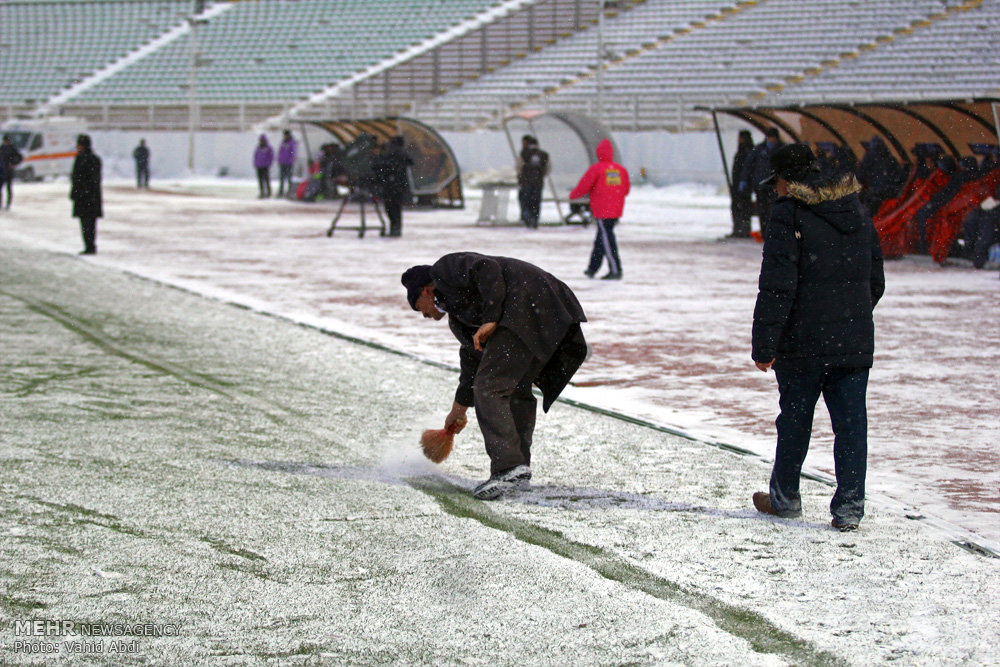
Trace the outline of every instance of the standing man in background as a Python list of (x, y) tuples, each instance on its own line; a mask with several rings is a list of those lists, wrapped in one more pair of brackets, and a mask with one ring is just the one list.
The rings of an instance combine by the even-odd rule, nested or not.
[(386, 211), (390, 226), (388, 237), (400, 237), (402, 233), (402, 206), (410, 197), (410, 189), (408, 169), (414, 162), (405, 149), (405, 141), (403, 136), (398, 135), (390, 138), (388, 144), (380, 154), (375, 157), (373, 165), (379, 196)]
[(283, 140), (279, 147), (277, 162), (279, 166), (279, 197), (292, 194), (292, 170), (295, 162), (297, 151), (297, 144), (289, 130), (285, 130), (283, 134)]
[(771, 209), (776, 198), (776, 194), (772, 184), (764, 182), (771, 172), (770, 161), (771, 156), (784, 144), (780, 141), (778, 129), (772, 127), (765, 131), (765, 140), (754, 148), (747, 160), (742, 173), (739, 187), (747, 191), (753, 190), (756, 201), (756, 208), (762, 236), (770, 217)]
[(538, 140), (531, 135), (523, 135), (522, 140), (522, 149), (517, 162), (517, 170), (519, 190), (519, 200), (521, 211), (521, 220), (526, 227), (533, 229), (538, 229), (545, 176), (551, 172), (551, 165), (548, 153), (540, 149)]
[(883, 261), (879, 237), (857, 194), (861, 189), (853, 173), (824, 177), (809, 145), (798, 143), (779, 148), (771, 158), (773, 181), (779, 196), (765, 234), (758, 295), (753, 318), (752, 358), (759, 371), (774, 369), (778, 385), (780, 413), (776, 421), (777, 445), (768, 492), (753, 493), (752, 502), (759, 512), (792, 519), (801, 515), (800, 474), (809, 446), (816, 403), (821, 394), (827, 406), (835, 436), (833, 448), (837, 488), (830, 504), (833, 526), (842, 532), (856, 530), (864, 514), (867, 451), (866, 391), (874, 350), (873, 310), (884, 291)]
[(77, 137), (77, 153), (72, 170), (70, 198), (73, 202), (73, 216), (79, 218), (84, 245), (84, 250), (79, 254), (88, 255), (96, 254), (96, 227), (98, 218), (103, 217), (102, 196), (102, 164), (100, 158), (93, 153), (90, 135), (82, 134)]
[(137, 188), (141, 189), (144, 188), (148, 189), (149, 175), (149, 166), (150, 152), (145, 143), (145, 139), (140, 139), (139, 145), (133, 150), (133, 156), (136, 166)]
[(4, 135), (0, 144), (0, 205), (2, 205), (3, 199), (2, 189), (6, 186), (7, 196), (6, 208), (10, 209), (12, 201), (12, 184), (15, 168), (23, 159), (21, 154), (13, 144), (10, 139), (9, 135)]
[(630, 192), (630, 183), (628, 171), (622, 166), (613, 161), (613, 147), (609, 139), (603, 139), (596, 148), (597, 163), (591, 165), (569, 196), (569, 200), (578, 199), (589, 194), (591, 212), (596, 221), (597, 231), (588, 267), (585, 272), (588, 277), (593, 278), (606, 256), (608, 264), (608, 272), (602, 279), (618, 280), (622, 278), (622, 268), (614, 228), (623, 212), (625, 198)]
[(253, 160), (254, 166), (257, 172), (259, 189), (259, 198), (266, 198), (271, 196), (270, 173), (270, 168), (274, 160), (274, 151), (268, 142), (266, 134), (261, 134), (259, 138), (259, 143), (255, 150)]
[(747, 161), (754, 148), (751, 134), (749, 130), (741, 130), (738, 135), (738, 147), (733, 160), (731, 175), (732, 180), (731, 201), (732, 232), (727, 237), (732, 238), (750, 238), (752, 210), (752, 189), (746, 181), (742, 180), (742, 175)]

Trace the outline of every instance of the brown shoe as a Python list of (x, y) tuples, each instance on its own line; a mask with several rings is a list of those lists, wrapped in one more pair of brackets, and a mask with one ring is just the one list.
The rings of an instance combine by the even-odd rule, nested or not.
[(774, 515), (777, 516), (777, 513), (772, 509), (768, 492), (755, 492), (752, 497), (753, 504), (757, 511), (764, 514)]
[(857, 530), (859, 526), (859, 522), (848, 520), (839, 520), (835, 518), (830, 522), (833, 527), (841, 532), (852, 532)]

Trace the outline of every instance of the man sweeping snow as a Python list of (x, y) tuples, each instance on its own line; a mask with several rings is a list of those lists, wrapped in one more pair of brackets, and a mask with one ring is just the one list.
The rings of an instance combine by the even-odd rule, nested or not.
[(491, 463), (491, 477), (473, 490), (474, 497), (485, 500), (498, 498), (508, 491), (525, 487), (531, 478), (530, 461), (536, 406), (531, 384), (541, 388), (546, 413), (587, 356), (587, 347), (579, 324), (587, 320), (581, 306), (570, 288), (546, 271), (521, 260), (459, 251), (440, 258), (434, 265), (413, 266), (401, 276), (410, 306), (428, 319), (441, 320), (447, 315), (451, 330), (460, 343), (461, 374), (452, 409), (445, 419), (445, 428), (457, 433), (464, 427), (468, 407), (474, 407)]

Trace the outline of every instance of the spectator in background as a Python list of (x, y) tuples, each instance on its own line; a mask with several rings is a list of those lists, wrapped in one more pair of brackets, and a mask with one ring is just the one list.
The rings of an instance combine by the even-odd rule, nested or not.
[(752, 189), (741, 179), (747, 161), (754, 148), (751, 132), (747, 130), (740, 130), (738, 137), (738, 147), (733, 160), (731, 176), (733, 183), (731, 194), (731, 214), (733, 226), (732, 232), (727, 236), (731, 238), (749, 238), (751, 229), (752, 203)]
[(259, 138), (259, 142), (254, 153), (253, 162), (257, 172), (259, 188), (259, 198), (266, 198), (271, 196), (270, 173), (270, 168), (274, 160), (274, 152), (268, 141), (266, 134), (261, 134)]
[(391, 137), (387, 147), (373, 160), (373, 170), (375, 174), (377, 192), (385, 208), (390, 224), (389, 237), (400, 237), (402, 232), (402, 205), (410, 198), (410, 189), (408, 167), (413, 165), (413, 160), (406, 151), (404, 138), (398, 135)]
[(1000, 243), (1000, 186), (998, 186), (993, 196), (987, 198), (967, 215), (963, 223), (964, 235), (964, 246), (966, 255), (972, 262), (976, 269), (983, 269), (988, 262), (990, 247), (996, 243)]
[(145, 139), (140, 139), (139, 145), (133, 150), (133, 156), (136, 168), (137, 188), (141, 189), (144, 188), (148, 189), (149, 177), (149, 168), (150, 152), (145, 143)]
[(12, 184), (15, 168), (23, 159), (21, 154), (13, 144), (10, 139), (9, 135), (3, 135), (0, 145), (0, 206), (3, 202), (3, 195), (2, 190), (6, 186), (7, 196), (6, 208), (10, 209), (12, 201)]
[(870, 140), (862, 144), (865, 149), (865, 153), (857, 168), (857, 176), (862, 187), (861, 200), (870, 216), (875, 216), (883, 202), (893, 197), (900, 187), (900, 165), (891, 154), (883, 139), (877, 135)]
[(102, 164), (100, 158), (93, 153), (90, 135), (82, 134), (77, 137), (77, 153), (72, 170), (70, 198), (73, 202), (73, 216), (79, 218), (84, 245), (84, 250), (79, 254), (90, 255), (96, 254), (96, 227), (98, 218), (103, 217), (102, 196)]
[(517, 162), (517, 170), (519, 190), (519, 199), (521, 211), (521, 220), (527, 228), (537, 229), (539, 222), (543, 189), (545, 176), (551, 172), (551, 165), (548, 153), (540, 149), (537, 139), (530, 135), (523, 135), (522, 140), (522, 149)]
[(588, 277), (593, 278), (606, 256), (608, 265), (608, 272), (602, 279), (620, 280), (623, 274), (614, 229), (623, 212), (624, 202), (630, 190), (629, 172), (622, 166), (613, 161), (613, 148), (609, 139), (603, 139), (596, 148), (597, 163), (591, 165), (569, 196), (570, 200), (582, 198), (589, 195), (590, 208), (597, 225), (597, 232), (588, 267), (585, 272)]
[(756, 201), (756, 207), (761, 233), (765, 234), (765, 230), (776, 195), (772, 184), (764, 182), (771, 174), (770, 157), (784, 144), (780, 141), (778, 129), (772, 127), (765, 130), (765, 140), (756, 146), (746, 161), (740, 180), (740, 187), (753, 190)]
[(285, 130), (283, 134), (283, 140), (279, 147), (277, 162), (279, 166), (279, 197), (292, 194), (292, 170), (296, 159), (297, 149), (297, 144), (289, 130)]
[(753, 493), (753, 504), (759, 512), (789, 518), (801, 516), (800, 472), (808, 450), (816, 404), (821, 394), (829, 410), (834, 434), (834, 454), (837, 488), (830, 505), (833, 526), (841, 531), (855, 530), (864, 514), (867, 443), (866, 391), (874, 350), (873, 309), (885, 290), (880, 238), (856, 195), (860, 188), (853, 173), (824, 179), (807, 144), (792, 144), (779, 149), (771, 159), (778, 198), (765, 234), (758, 295), (753, 318), (752, 358), (759, 371), (774, 369), (779, 391), (776, 452), (768, 492)]

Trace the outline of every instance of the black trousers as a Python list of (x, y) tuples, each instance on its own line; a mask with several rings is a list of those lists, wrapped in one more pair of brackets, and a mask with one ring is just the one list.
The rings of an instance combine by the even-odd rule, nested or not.
[(734, 184), (734, 190), (731, 196), (732, 237), (741, 238), (749, 238), (751, 230), (752, 200), (750, 192), (737, 192)]
[(491, 461), (491, 476), (520, 465), (530, 465), (532, 440), (535, 423), (537, 402), (532, 392), (532, 384), (544, 365), (512, 331), (498, 327), (485, 346), (473, 385), (476, 417), (484, 437), (486, 449)]
[(758, 217), (759, 221), (761, 234), (763, 235), (770, 218), (771, 210), (777, 197), (776, 193), (773, 188), (755, 190)]
[(543, 190), (543, 186), (536, 186), (522, 185), (519, 191), (519, 200), (521, 212), (521, 220), (528, 228), (537, 228), (539, 223)]
[(384, 197), (382, 203), (389, 221), (389, 236), (397, 237), (401, 236), (402, 230), (402, 199), (397, 197)]
[(271, 193), (270, 176), (269, 168), (264, 167), (262, 168), (257, 168), (260, 197), (270, 197)]
[(13, 196), (12, 193), (12, 188), (13, 174), (0, 173), (0, 205), (2, 205), (3, 199), (2, 189), (6, 186), (7, 198), (6, 208), (10, 208)]
[(91, 253), (96, 252), (96, 238), (97, 218), (87, 218), (81, 217), (80, 221), (82, 237), (85, 251)]
[(283, 164), (279, 166), (279, 197), (291, 193), (292, 187), (292, 164), (285, 165)]
[(137, 188), (148, 188), (149, 180), (149, 169), (148, 165), (141, 165), (137, 164), (136, 168)]

